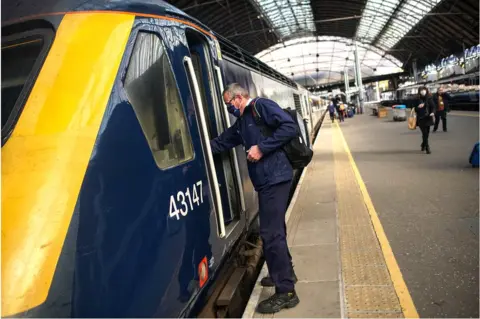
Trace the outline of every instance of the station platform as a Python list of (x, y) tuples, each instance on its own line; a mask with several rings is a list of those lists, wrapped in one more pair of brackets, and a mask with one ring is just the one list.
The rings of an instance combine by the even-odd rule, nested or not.
[(478, 275), (479, 237), (478, 231), (479, 171), (468, 164), (468, 156), (479, 135), (479, 113), (453, 112), (448, 116), (448, 132), (437, 132), (430, 137), (432, 154), (428, 155), (420, 151), (421, 134), (418, 130), (409, 132), (406, 122), (394, 122), (365, 114), (346, 119), (344, 123), (332, 123), (326, 115), (314, 146), (314, 159), (304, 171), (287, 212), (287, 237), (298, 281), (296, 290), (301, 302), (295, 308), (283, 310), (275, 314), (264, 315), (254, 312), (257, 304), (274, 293), (274, 288), (261, 288), (260, 279), (269, 273), (264, 264), (242, 318), (320, 317), (332, 318), (479, 317)]

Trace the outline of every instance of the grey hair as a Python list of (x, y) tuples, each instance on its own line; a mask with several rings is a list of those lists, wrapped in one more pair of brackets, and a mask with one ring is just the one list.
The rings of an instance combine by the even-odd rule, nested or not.
[(232, 98), (237, 95), (240, 95), (248, 99), (249, 95), (248, 91), (241, 86), (237, 83), (231, 83), (225, 88), (222, 94), (222, 96), (226, 94), (228, 94), (228, 96)]

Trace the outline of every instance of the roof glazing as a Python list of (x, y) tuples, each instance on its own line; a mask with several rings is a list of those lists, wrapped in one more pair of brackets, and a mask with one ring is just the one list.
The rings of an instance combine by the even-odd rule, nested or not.
[(266, 18), (275, 33), (281, 38), (288, 38), (297, 35), (313, 34), (316, 30), (313, 20), (313, 16), (309, 0), (254, 0), (261, 11), (262, 15)]
[[(308, 78), (306, 85), (320, 85), (340, 81), (344, 78), (342, 74), (347, 67), (350, 80), (354, 77), (354, 47), (351, 39), (339, 37), (321, 36), (317, 37), (306, 37), (293, 39), (274, 46), (257, 54), (256, 57), (260, 59), (278, 71), (296, 80), (303, 79)], [(368, 44), (358, 43), (359, 56), (361, 67), (362, 77), (367, 78), (373, 76), (402, 72), (402, 63), (392, 56), (387, 54), (383, 51)], [(300, 80), (300, 85), (304, 83)]]

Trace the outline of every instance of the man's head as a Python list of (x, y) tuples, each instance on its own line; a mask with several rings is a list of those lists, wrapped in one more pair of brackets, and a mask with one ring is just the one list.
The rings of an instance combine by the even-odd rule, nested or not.
[(240, 114), (243, 114), (247, 102), (250, 97), (247, 90), (242, 87), (237, 83), (230, 83), (225, 89), (222, 94), (224, 102), (227, 106), (230, 112), (235, 115), (235, 110), (239, 110)]
[(443, 95), (444, 91), (444, 88), (443, 87), (439, 87), (437, 92), (438, 92), (439, 95)]

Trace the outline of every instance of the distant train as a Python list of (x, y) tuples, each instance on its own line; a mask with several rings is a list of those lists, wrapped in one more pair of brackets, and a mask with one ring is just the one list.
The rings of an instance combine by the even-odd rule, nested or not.
[(246, 87), (252, 95), (272, 98), (283, 107), (295, 107), (307, 121), (307, 135), (311, 136), (324, 111), (308, 91), (222, 38), (194, 19), (168, 4), (160, 1), (101, 1), (68, 0), (43, 2), (2, 2), (2, 316), (27, 317), (168, 317), (191, 316), (209, 299), (218, 274), (233, 248), (254, 228), (258, 209), (257, 197), (248, 176), (244, 149), (239, 147), (227, 154), (212, 156), (208, 141), (224, 131), (235, 119), (223, 105), (221, 93), (226, 83), (237, 82)]
[(440, 86), (444, 87), (448, 95), (451, 109), (456, 110), (479, 111), (479, 97), (478, 72), (473, 74), (459, 77), (460, 80), (473, 82), (472, 85), (447, 84), (447, 80), (428, 83), (405, 86), (394, 91), (390, 91), (381, 93), (381, 104), (385, 106), (390, 106), (396, 104), (404, 104), (411, 108), (418, 100), (418, 88), (421, 86), (425, 86), (429, 89), (431, 93), (435, 93)]

